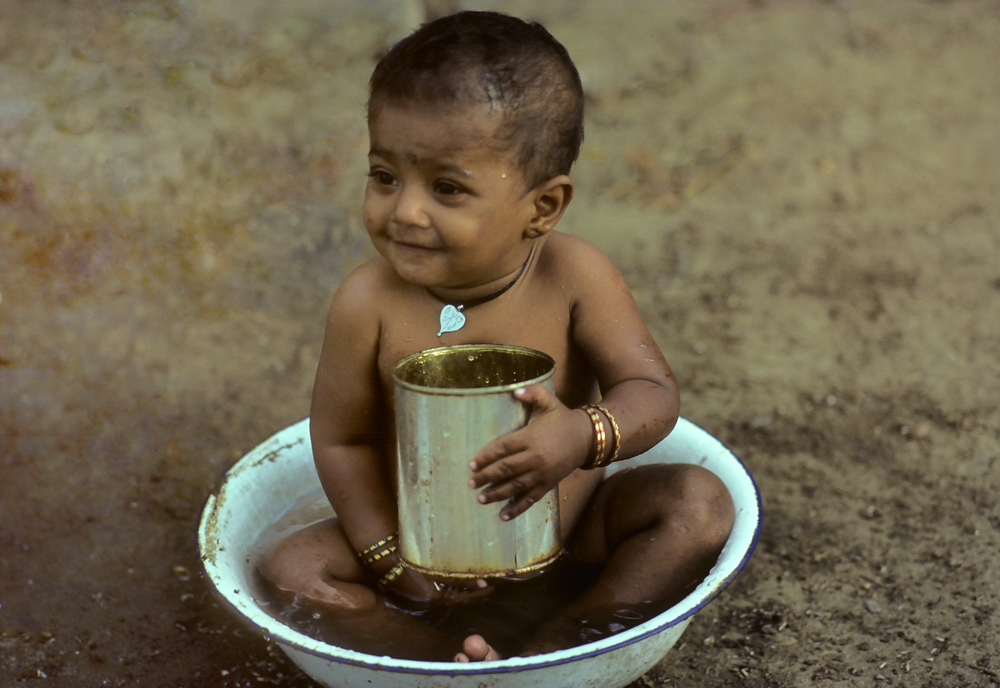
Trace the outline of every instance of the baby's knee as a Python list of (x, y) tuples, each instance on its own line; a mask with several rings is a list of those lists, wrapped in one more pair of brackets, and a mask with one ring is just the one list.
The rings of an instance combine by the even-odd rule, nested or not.
[(714, 549), (721, 548), (729, 535), (736, 516), (731, 496), (723, 481), (711, 471), (697, 465), (687, 465), (673, 477), (671, 489), (677, 501), (674, 506), (675, 516), (687, 532), (694, 534), (703, 541), (704, 546)]
[(363, 574), (336, 526), (325, 523), (314, 525), (294, 533), (271, 548), (258, 564), (258, 571), (264, 580), (277, 590), (304, 598), (331, 608), (356, 610), (371, 606), (376, 600), (376, 594), (362, 583)]
[(280, 591), (301, 594), (311, 585), (312, 580), (321, 577), (323, 572), (322, 561), (318, 552), (311, 552), (293, 535), (277, 543), (267, 552), (258, 564), (258, 571), (263, 579), (272, 586)]

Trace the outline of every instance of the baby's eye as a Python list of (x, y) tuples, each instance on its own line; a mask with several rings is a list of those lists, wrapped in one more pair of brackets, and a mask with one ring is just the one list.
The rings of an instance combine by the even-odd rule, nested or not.
[(433, 189), (435, 193), (447, 196), (453, 196), (465, 193), (465, 189), (459, 185), (446, 180), (439, 180), (434, 183)]
[(396, 181), (392, 174), (384, 170), (376, 169), (369, 172), (368, 177), (377, 184), (385, 186), (390, 186)]

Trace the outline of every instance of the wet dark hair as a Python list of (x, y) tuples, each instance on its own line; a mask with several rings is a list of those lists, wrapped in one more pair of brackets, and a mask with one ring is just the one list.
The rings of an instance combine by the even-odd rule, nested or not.
[(577, 157), (583, 138), (583, 92), (579, 75), (565, 48), (541, 25), (499, 13), (465, 11), (428, 22), (390, 48), (376, 66), (370, 80), (369, 119), (387, 102), (409, 101), (437, 105), (485, 104), (504, 117), (497, 133), (505, 149), (515, 149), (518, 168), (530, 189), (559, 174), (568, 174)]

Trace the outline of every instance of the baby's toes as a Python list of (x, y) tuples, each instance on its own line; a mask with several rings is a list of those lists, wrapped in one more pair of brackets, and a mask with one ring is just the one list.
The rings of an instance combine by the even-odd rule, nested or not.
[(482, 661), (494, 661), (502, 658), (480, 635), (476, 634), (466, 638), (463, 643), (463, 652), (458, 653), (455, 657), (454, 661), (464, 663)]

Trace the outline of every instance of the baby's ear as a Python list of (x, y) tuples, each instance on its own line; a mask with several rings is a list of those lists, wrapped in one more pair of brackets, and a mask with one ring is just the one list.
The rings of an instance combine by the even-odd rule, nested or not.
[(544, 182), (535, 188), (531, 193), (534, 205), (534, 212), (526, 231), (527, 237), (536, 238), (546, 234), (553, 229), (562, 217), (572, 198), (574, 190), (573, 180), (568, 175), (559, 175)]

